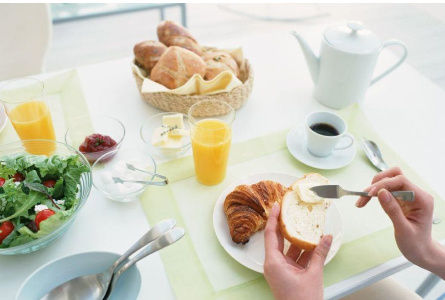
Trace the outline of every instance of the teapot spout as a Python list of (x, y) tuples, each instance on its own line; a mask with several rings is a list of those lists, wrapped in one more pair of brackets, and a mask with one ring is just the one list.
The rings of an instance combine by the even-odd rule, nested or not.
[(297, 38), (305, 57), (313, 82), (316, 83), (318, 79), (320, 66), (319, 59), (313, 52), (312, 50), (307, 43), (297, 32), (293, 31), (290, 33), (293, 35)]

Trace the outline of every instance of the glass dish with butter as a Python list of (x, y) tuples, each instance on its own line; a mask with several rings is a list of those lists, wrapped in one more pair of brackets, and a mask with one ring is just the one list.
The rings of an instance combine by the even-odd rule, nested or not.
[(169, 112), (158, 114), (146, 120), (141, 127), (140, 132), (141, 137), (145, 144), (147, 144), (151, 152), (159, 156), (167, 158), (178, 158), (185, 154), (191, 148), (191, 143), (188, 119), (186, 115), (179, 113), (174, 113)]

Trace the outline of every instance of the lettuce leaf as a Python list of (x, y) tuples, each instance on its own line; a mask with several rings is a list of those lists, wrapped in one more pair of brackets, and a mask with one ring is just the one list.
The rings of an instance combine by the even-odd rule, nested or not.
[(55, 175), (59, 176), (63, 174), (65, 169), (71, 161), (78, 157), (76, 156), (78, 155), (67, 156), (69, 157), (63, 157), (59, 155), (54, 155), (52, 156), (47, 158), (36, 163), (35, 167), (39, 169), (41, 176), (44, 177), (47, 175)]
[(24, 182), (29, 183), (41, 183), (41, 180), (36, 170), (32, 170), (32, 171), (26, 173)]
[[(24, 193), (18, 193), (13, 196), (17, 197), (17, 201), (12, 203), (12, 204), (16, 204), (15, 211), (13, 214), (0, 220), (0, 223), (21, 216), (28, 216), (28, 210), (33, 207), (37, 204), (40, 203), (47, 198), (46, 195), (35, 191), (30, 190), (29, 195), (27, 195)], [(6, 195), (6, 190), (5, 193)]]
[(49, 189), (52, 197), (55, 199), (60, 199), (64, 194), (64, 182), (63, 178), (59, 178), (56, 183), (52, 189)]
[(8, 167), (6, 165), (0, 164), (0, 177), (6, 179), (15, 174), (16, 171), (15, 170)]

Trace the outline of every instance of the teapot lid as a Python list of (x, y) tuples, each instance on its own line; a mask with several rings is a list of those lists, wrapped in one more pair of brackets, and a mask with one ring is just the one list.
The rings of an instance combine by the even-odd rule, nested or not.
[(365, 54), (373, 52), (378, 50), (381, 46), (381, 42), (379, 38), (372, 32), (366, 29), (365, 28), (363, 23), (358, 21), (348, 21), (347, 26), (343, 26), (333, 27), (326, 30), (324, 34), (324, 37), (328, 44), (341, 51), (353, 53), (358, 54)]

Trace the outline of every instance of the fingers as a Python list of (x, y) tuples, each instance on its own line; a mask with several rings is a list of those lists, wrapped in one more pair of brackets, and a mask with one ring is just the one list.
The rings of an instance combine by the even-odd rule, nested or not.
[(407, 220), (397, 200), (385, 189), (381, 189), (378, 194), (378, 198), (381, 205), (384, 210), (391, 220), (394, 226), (394, 228), (401, 228), (406, 225)]
[[(366, 204), (373, 198), (369, 197), (359, 197), (359, 198), (356, 203), (356, 206), (359, 208), (366, 206)], [(367, 193), (371, 196), (375, 196), (378, 188), (371, 186), (364, 190), (364, 192), (369, 192)]]
[[(374, 184), (386, 178), (392, 178), (403, 174), (400, 168), (398, 167), (394, 167), (387, 170), (383, 171), (379, 173), (373, 178), (371, 186), (364, 190), (364, 192), (368, 192), (370, 196), (376, 196), (378, 192), (379, 189), (375, 188)], [(371, 199), (371, 197), (359, 197), (355, 205), (359, 208), (366, 206), (366, 205)]]
[(326, 258), (332, 243), (332, 235), (326, 235), (328, 236), (323, 236), (323, 237), (318, 245), (313, 252), (311, 262), (308, 270), (312, 270), (316, 272), (321, 272), (323, 268)]
[(276, 202), (273, 206), (269, 215), (265, 230), (265, 243), (266, 261), (270, 257), (274, 256), (279, 257), (283, 257), (282, 252), (283, 254), (284, 239), (279, 229), (278, 219), (280, 212), (280, 205)]
[(301, 255), (297, 263), (299, 265), (304, 269), (306, 269), (310, 262), (314, 253), (314, 251), (304, 251)]
[(373, 184), (385, 178), (390, 178), (395, 177), (399, 175), (404, 175), (399, 167), (394, 167), (389, 169), (388, 169), (379, 173), (373, 178), (372, 183)]
[(291, 245), (288, 250), (286, 254), (286, 255), (294, 261), (296, 261), (300, 256), (302, 250), (299, 248), (293, 245)]
[[(394, 191), (407, 190), (410, 186), (412, 190), (412, 184), (407, 180), (405, 176), (401, 175), (396, 176), (391, 178), (388, 177), (384, 178), (377, 182), (373, 184), (365, 190), (372, 196), (376, 196), (381, 189), (385, 189), (389, 191)], [(358, 207), (363, 207), (369, 202), (371, 198), (367, 197), (360, 197), (355, 205)]]

